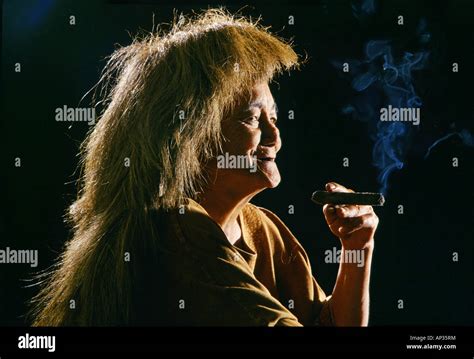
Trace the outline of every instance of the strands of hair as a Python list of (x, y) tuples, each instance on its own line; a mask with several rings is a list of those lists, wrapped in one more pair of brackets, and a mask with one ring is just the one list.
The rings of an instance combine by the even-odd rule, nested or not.
[[(226, 113), (232, 111), (236, 98), (245, 94), (259, 81), (271, 81), (274, 75), (298, 66), (299, 59), (291, 44), (271, 34), (267, 28), (242, 16), (234, 16), (222, 9), (211, 9), (199, 14), (176, 18), (168, 32), (161, 29), (136, 39), (128, 46), (120, 48), (111, 55), (101, 77), (98, 95), (100, 102), (104, 107), (99, 120), (82, 145), (80, 166), (81, 170), (80, 186), (77, 199), (69, 208), (68, 219), (74, 233), (52, 272), (41, 275), (41, 291), (33, 300), (33, 324), (37, 326), (82, 325), (117, 325), (129, 323), (133, 313), (130, 296), (134, 275), (134, 261), (127, 263), (124, 259), (124, 252), (135, 253), (138, 249), (154, 251), (159, 240), (157, 230), (153, 223), (152, 210), (176, 208), (187, 197), (193, 198), (205, 184), (205, 164), (219, 153), (222, 137), (220, 124)], [(78, 304), (74, 310), (70, 309), (71, 299)]]

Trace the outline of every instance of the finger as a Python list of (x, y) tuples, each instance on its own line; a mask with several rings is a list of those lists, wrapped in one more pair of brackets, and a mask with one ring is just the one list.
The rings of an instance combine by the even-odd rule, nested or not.
[[(332, 231), (336, 232), (340, 232), (342, 227), (343, 228), (342, 232), (347, 233), (351, 232), (353, 228), (355, 229), (359, 229), (365, 226), (366, 221), (368, 221), (370, 216), (376, 217), (375, 213), (371, 213), (373, 214), (368, 214), (357, 217), (347, 218), (338, 218), (333, 222), (332, 222), (330, 227)], [(369, 223), (371, 222), (366, 222)]]
[(346, 219), (347, 222), (343, 223), (342, 225), (337, 228), (337, 231), (342, 234), (347, 235), (362, 229), (367, 228), (376, 228), (378, 224), (378, 217), (374, 214), (367, 214), (362, 216)]
[(351, 221), (350, 223), (351, 218), (336, 218), (333, 222), (329, 223), (328, 222), (329, 227), (333, 233), (337, 235), (340, 234), (340, 230), (344, 227), (344, 228), (347, 227), (352, 226)]
[(336, 207), (335, 205), (336, 213), (337, 217), (342, 218), (349, 218), (361, 216), (366, 214), (373, 213), (373, 209), (371, 206), (353, 205), (337, 205)]
[(336, 213), (336, 210), (334, 206), (329, 204), (325, 204), (323, 207), (323, 213), (327, 223), (328, 223), (329, 227), (338, 217)]
[(353, 190), (345, 187), (335, 182), (330, 182), (326, 184), (326, 190), (329, 192), (354, 192)]

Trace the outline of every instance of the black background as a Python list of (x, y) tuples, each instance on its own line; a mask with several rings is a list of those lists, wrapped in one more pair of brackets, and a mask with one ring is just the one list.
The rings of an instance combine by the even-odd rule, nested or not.
[[(297, 53), (308, 53), (309, 61), (301, 70), (278, 78), (272, 90), (280, 110), (279, 121), (283, 143), (278, 162), (283, 179), (279, 187), (264, 192), (252, 201), (278, 214), (308, 251), (316, 279), (328, 294), (332, 291), (338, 265), (324, 263), (324, 251), (340, 245), (325, 224), (320, 207), (310, 201), (311, 193), (331, 180), (360, 191), (378, 191), (379, 185), (371, 157), (372, 145), (365, 124), (341, 115), (340, 110), (354, 94), (348, 79), (330, 64), (333, 59), (362, 58), (364, 45), (368, 40), (378, 38), (410, 43), (420, 17), (425, 17), (432, 35), (430, 64), (414, 76), (414, 85), (423, 102), (420, 131), (405, 161), (405, 167), (391, 176), (385, 206), (376, 210), (381, 220), (376, 237), (371, 286), (371, 325), (474, 325), (473, 179), (474, 151), (454, 137), (440, 144), (425, 161), (420, 150), (448, 132), (450, 124), (473, 131), (472, 75), (474, 35), (472, 18), (474, 8), (471, 1), (378, 1), (376, 15), (362, 20), (355, 18), (348, 0), (305, 2), (247, 2), (242, 14), (263, 17), (263, 23), (285, 38), (294, 38)], [(33, 268), (26, 264), (0, 264), (0, 325), (30, 324), (23, 318), (28, 300), (37, 290), (25, 287), (34, 273), (51, 265), (70, 234), (63, 222), (63, 213), (74, 197), (78, 146), (89, 128), (87, 123), (63, 123), (55, 121), (55, 109), (62, 106), (87, 107), (90, 96), (79, 102), (85, 93), (98, 81), (105, 57), (112, 52), (116, 43), (126, 46), (139, 29), (151, 31), (153, 23), (170, 22), (174, 9), (186, 12), (223, 4), (231, 11), (241, 9), (245, 3), (238, 2), (106, 1), (11, 1), (3, 1), (2, 46), (2, 184), (1, 248), (39, 249), (39, 267)], [(396, 25), (397, 15), (404, 15), (405, 26)], [(452, 62), (459, 62), (460, 73), (451, 72)], [(350, 157), (350, 168), (342, 167), (342, 157)], [(459, 157), (459, 168), (451, 167), (452, 157)], [(295, 120), (285, 119), (289, 110), (295, 110)], [(14, 167), (14, 157), (21, 157), (22, 167)], [(296, 25), (288, 26), (288, 15), (294, 15)], [(76, 16), (76, 26), (69, 26), (69, 15)], [(404, 215), (396, 214), (399, 203), (404, 206)], [(14, 65), (21, 62), (21, 73), (14, 72)], [(397, 309), (398, 299), (404, 300), (404, 309)], [(454, 251), (459, 252), (459, 262), (452, 261)], [(288, 214), (288, 205), (294, 205), (295, 214)]]

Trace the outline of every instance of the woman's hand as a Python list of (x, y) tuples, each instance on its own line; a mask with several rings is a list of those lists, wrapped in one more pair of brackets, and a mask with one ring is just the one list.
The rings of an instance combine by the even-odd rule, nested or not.
[[(323, 212), (327, 223), (332, 233), (341, 239), (343, 249), (357, 249), (372, 248), (374, 236), (379, 220), (377, 216), (374, 212), (372, 206), (358, 205), (331, 205), (326, 204), (323, 208)], [(330, 192), (354, 192), (354, 191), (336, 183), (331, 182), (326, 185), (326, 190)]]

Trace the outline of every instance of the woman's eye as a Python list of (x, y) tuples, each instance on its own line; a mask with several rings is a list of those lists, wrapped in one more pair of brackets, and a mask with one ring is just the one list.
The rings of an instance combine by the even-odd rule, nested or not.
[(244, 122), (249, 125), (254, 127), (258, 127), (259, 125), (259, 121), (257, 117), (255, 116), (252, 116), (242, 122)]

